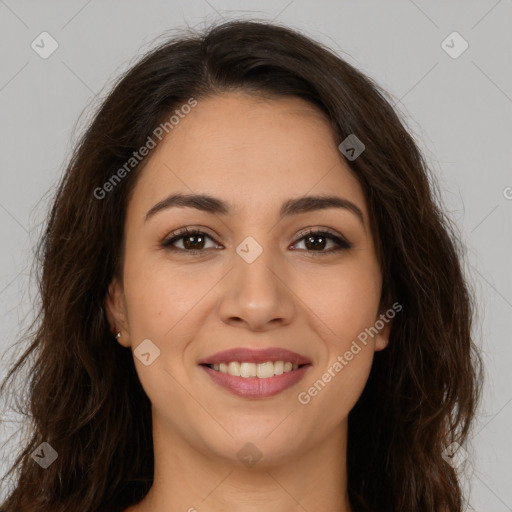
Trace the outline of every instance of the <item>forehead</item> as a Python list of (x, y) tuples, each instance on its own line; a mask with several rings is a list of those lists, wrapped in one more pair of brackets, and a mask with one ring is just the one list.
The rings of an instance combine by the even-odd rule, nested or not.
[(138, 181), (133, 196), (134, 207), (148, 208), (171, 191), (186, 193), (205, 193), (219, 197), (236, 206), (236, 213), (241, 213), (245, 209), (252, 210), (273, 204), (280, 205), (285, 199), (308, 194), (337, 193), (356, 201), (364, 211), (364, 198), (360, 185), (349, 169), (337, 147), (333, 131), (325, 114), (306, 101), (293, 97), (265, 99), (238, 92), (198, 100), (198, 104), (175, 125), (153, 152)]

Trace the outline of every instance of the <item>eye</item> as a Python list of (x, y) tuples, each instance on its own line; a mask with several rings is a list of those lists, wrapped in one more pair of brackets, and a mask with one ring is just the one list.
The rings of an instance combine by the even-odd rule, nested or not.
[[(327, 231), (321, 230), (314, 230), (310, 229), (306, 233), (302, 233), (302, 236), (296, 244), (304, 241), (305, 250), (313, 256), (322, 256), (331, 254), (338, 251), (350, 249), (352, 244), (339, 235), (336, 235)], [(334, 247), (328, 250), (324, 250), (328, 241), (334, 242)]]
[[(204, 252), (205, 247), (206, 239), (214, 240), (209, 235), (202, 231), (198, 230), (190, 230), (186, 228), (170, 234), (171, 238), (168, 238), (161, 243), (161, 246), (169, 250), (185, 252), (192, 255), (199, 255)], [(182, 247), (176, 247), (175, 244), (180, 241), (183, 245)], [(214, 243), (213, 248), (217, 247)]]
[[(203, 231), (185, 228), (175, 232), (171, 233), (170, 238), (165, 239), (161, 244), (162, 247), (172, 251), (186, 253), (193, 256), (199, 256), (205, 253), (205, 249), (218, 248), (213, 238)], [(310, 229), (302, 233), (301, 238), (294, 244), (296, 245), (304, 241), (305, 250), (312, 256), (321, 256), (331, 254), (338, 251), (350, 249), (353, 245), (342, 237), (324, 230), (314, 230)], [(207, 247), (205, 246), (207, 239), (214, 242), (213, 246)], [(329, 241), (335, 245), (328, 250), (324, 250)], [(176, 243), (181, 243), (182, 247), (177, 246)]]

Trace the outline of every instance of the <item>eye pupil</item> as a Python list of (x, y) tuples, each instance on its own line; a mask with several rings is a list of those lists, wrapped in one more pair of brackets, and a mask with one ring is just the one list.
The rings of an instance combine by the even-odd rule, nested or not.
[(203, 243), (202, 244), (204, 245), (204, 238), (199, 234), (192, 234), (188, 236), (183, 238), (183, 243), (186, 249), (200, 249), (204, 247), (202, 245), (199, 247), (195, 246), (193, 242), (192, 241), (192, 246), (190, 246), (190, 241), (195, 238), (197, 238), (200, 240), (199, 244)]
[(316, 243), (312, 242), (313, 249), (314, 248), (321, 248), (321, 249), (325, 248), (325, 242), (326, 240), (324, 236), (320, 235), (307, 236), (305, 245), (309, 250), (308, 243), (312, 241), (310, 240), (318, 239), (322, 241)]

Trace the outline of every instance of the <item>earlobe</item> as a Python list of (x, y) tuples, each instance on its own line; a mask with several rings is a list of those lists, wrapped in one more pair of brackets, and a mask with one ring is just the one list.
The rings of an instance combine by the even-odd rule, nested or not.
[(118, 280), (114, 277), (109, 286), (107, 294), (105, 298), (105, 309), (107, 318), (112, 332), (118, 343), (125, 347), (130, 347), (126, 318), (123, 293), (122, 289)]
[(381, 333), (376, 337), (375, 350), (375, 351), (379, 351), (383, 350), (387, 347), (388, 343), (388, 338), (384, 338)]
[(391, 327), (392, 322), (388, 320), (389, 321), (381, 321), (384, 325), (379, 331), (375, 338), (375, 351), (383, 350), (388, 346), (389, 342), (389, 338)]

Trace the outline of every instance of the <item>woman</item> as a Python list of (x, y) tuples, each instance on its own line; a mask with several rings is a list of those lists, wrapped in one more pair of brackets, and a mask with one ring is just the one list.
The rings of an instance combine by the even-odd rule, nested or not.
[(129, 69), (104, 102), (78, 146), (56, 194), (40, 249), (42, 270), (40, 319), (30, 346), (7, 376), (10, 380), (32, 356), (29, 411), (35, 420), (32, 436), (12, 468), (19, 476), (1, 511), (98, 511), (259, 510), (456, 512), (463, 509), (464, 499), (451, 455), (463, 453), (477, 405), (481, 383), (481, 361), (471, 338), (472, 302), (460, 264), (456, 236), (438, 204), (425, 162), (412, 138), (377, 85), (326, 48), (291, 29), (261, 22), (233, 21), (162, 44)]

